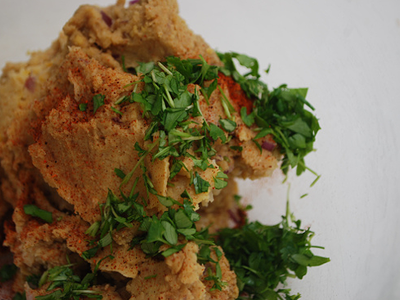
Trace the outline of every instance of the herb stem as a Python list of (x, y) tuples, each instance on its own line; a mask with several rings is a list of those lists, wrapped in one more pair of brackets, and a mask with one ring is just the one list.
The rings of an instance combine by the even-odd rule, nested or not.
[(284, 143), (284, 145), (283, 146), (288, 149), (290, 148), (289, 145), (289, 144), (285, 136), (280, 129), (281, 128), (277, 128), (276, 126), (275, 131), (278, 132)]
[(158, 62), (158, 66), (166, 73), (167, 73), (167, 74), (172, 76), (174, 74), (160, 62)]
[(319, 175), (314, 171), (308, 167), (306, 166), (305, 165), (302, 161), (299, 161), (298, 164), (305, 168), (305, 169), (309, 171), (314, 175), (316, 176), (316, 179), (311, 183), (310, 187), (314, 186), (316, 182), (320, 179), (321, 175)]
[(159, 142), (159, 140), (156, 141), (156, 142), (152, 144), (142, 157), (141, 156), (137, 163), (132, 170), (126, 176), (121, 183), (120, 187), (121, 186), (125, 185), (132, 177), (134, 173), (138, 167), (144, 160), (147, 155), (151, 152), (151, 150), (155, 148), (155, 147)]
[(125, 88), (126, 88), (134, 84), (136, 84), (136, 85), (142, 81), (135, 81), (130, 83), (129, 83), (122, 87)]
[(236, 112), (236, 111), (230, 102), (227, 98), (225, 94), (220, 85), (218, 85), (218, 88), (221, 93), (222, 97), (220, 98), (224, 109), (225, 113), (230, 120), (234, 121), (234, 119), (231, 114), (231, 113)]
[(136, 188), (139, 178), (138, 176), (137, 178), (136, 178), (131, 190), (129, 197), (132, 198), (134, 194), (134, 192)]
[(168, 90), (168, 88), (166, 84), (165, 83), (163, 84), (166, 94), (166, 99), (169, 104), (172, 108), (175, 108), (175, 104)]
[(290, 196), (290, 188), (291, 186), (289, 182), (287, 192), (286, 209), (286, 219), (284, 223), (282, 224), (287, 227), (284, 228), (289, 228), (289, 224), (290, 210), (290, 206), (289, 202)]

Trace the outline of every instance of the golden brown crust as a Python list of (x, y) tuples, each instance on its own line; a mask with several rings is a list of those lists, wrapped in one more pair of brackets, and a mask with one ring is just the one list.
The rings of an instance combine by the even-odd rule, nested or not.
[[(220, 62), (216, 54), (205, 42), (200, 36), (194, 34), (187, 26), (185, 22), (178, 14), (178, 3), (174, 0), (143, 0), (138, 3), (131, 5), (126, 9), (122, 4), (101, 9), (90, 6), (81, 6), (63, 29), (69, 39), (70, 45), (77, 46), (87, 50), (89, 55), (97, 58), (105, 52), (121, 59), (122, 54), (125, 58), (127, 68), (137, 66), (137, 62), (162, 61), (168, 56), (177, 56), (183, 58), (198, 58), (199, 53), (211, 64), (219, 64)], [(96, 45), (100, 46), (102, 50), (98, 51)], [(108, 17), (108, 24), (104, 21)]]

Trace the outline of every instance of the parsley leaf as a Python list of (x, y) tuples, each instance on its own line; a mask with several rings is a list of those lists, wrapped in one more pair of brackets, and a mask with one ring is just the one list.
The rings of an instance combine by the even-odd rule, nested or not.
[(85, 103), (80, 103), (79, 106), (79, 110), (83, 112), (85, 112), (87, 108), (87, 104)]
[[(314, 172), (304, 165), (304, 157), (309, 153), (314, 150), (313, 146), (316, 135), (320, 128), (318, 120), (306, 107), (314, 111), (314, 108), (305, 98), (307, 94), (307, 88), (290, 89), (284, 84), (270, 91), (265, 83), (259, 80), (260, 76), (258, 72), (259, 67), (256, 59), (240, 54), (233, 52), (227, 53), (218, 53), (219, 57), (225, 65), (218, 70), (228, 76), (232, 76), (236, 82), (238, 82), (243, 90), (249, 98), (254, 99), (253, 106), (253, 110), (248, 116), (246, 107), (242, 107), (240, 112), (243, 122), (248, 126), (255, 124), (261, 128), (269, 131), (268, 134), (272, 134), (275, 140), (281, 147), (281, 151), (284, 156), (281, 166), (282, 170), (286, 175), (290, 167), (294, 168), (297, 167), (296, 174), (299, 175), (306, 170)], [(249, 69), (249, 72), (243, 75), (239, 73), (235, 65), (235, 60), (241, 65)], [(259, 134), (256, 139), (260, 137)]]
[(222, 143), (225, 143), (226, 141), (226, 137), (224, 131), (217, 126), (212, 123), (210, 123), (210, 135), (215, 141), (219, 138), (221, 139)]
[(154, 62), (150, 62), (146, 63), (139, 63), (139, 66), (135, 68), (137, 74), (147, 74), (151, 72), (154, 68), (155, 66)]
[(297, 277), (301, 279), (307, 274), (307, 267), (318, 266), (330, 262), (329, 258), (314, 255), (311, 251), (311, 239), (314, 233), (308, 229), (306, 230), (301, 229), (301, 221), (295, 221), (292, 226), (288, 221), (292, 218), (289, 212), (289, 205), (287, 202), (287, 208), (286, 215), (282, 217), (282, 222), (278, 224), (270, 226), (264, 225), (258, 222), (254, 222), (248, 223), (240, 228), (226, 228), (219, 231), (217, 242), (223, 249), (226, 256), (237, 276), (237, 282), (240, 293), (246, 295), (238, 299), (299, 299), (300, 295), (290, 295), (290, 289), (277, 288), (279, 284), (285, 284), (288, 277)]
[(243, 151), (243, 147), (241, 146), (231, 146), (230, 148), (233, 150), (239, 151), (239, 152)]
[(186, 245), (187, 244), (180, 244), (182, 245), (177, 245), (169, 248), (161, 253), (165, 257), (167, 257), (177, 252), (178, 252), (183, 249)]
[(105, 104), (104, 99), (105, 101), (105, 96), (101, 94), (98, 94), (93, 96), (94, 109), (93, 114), (95, 114), (98, 109)]
[(195, 190), (196, 194), (205, 193), (203, 192), (208, 192), (208, 190), (210, 186), (209, 182), (201, 178), (201, 176), (197, 173), (199, 172), (195, 172), (195, 175), (193, 179), (193, 183)]
[(114, 171), (116, 175), (122, 179), (124, 179), (126, 175), (125, 174), (123, 171), (117, 168), (115, 168)]
[(236, 122), (233, 121), (228, 119), (220, 119), (219, 122), (221, 124), (222, 128), (228, 132), (231, 132), (235, 130), (236, 128)]
[(226, 187), (228, 183), (224, 180), (221, 179), (227, 179), (228, 177), (229, 176), (220, 171), (214, 179), (215, 188), (218, 189), (222, 189)]
[(48, 223), (52, 223), (53, 222), (52, 213), (45, 210), (43, 210), (39, 208), (35, 205), (31, 204), (28, 204), (24, 206), (24, 210), (25, 214), (33, 216), (33, 217), (37, 217)]
[(253, 112), (249, 114), (247, 114), (247, 107), (243, 106), (240, 111), (241, 117), (244, 123), (249, 127), (253, 125), (255, 121), (255, 117)]
[(71, 270), (72, 264), (61, 266), (57, 266), (43, 273), (39, 282), (39, 286), (42, 286), (47, 283), (50, 283), (46, 291), (52, 292), (42, 296), (36, 296), (35, 299), (41, 300), (45, 300), (62, 299), (60, 300), (79, 299), (82, 297), (101, 299), (103, 298), (100, 291), (91, 290), (90, 288), (94, 283), (99, 266), (103, 259), (110, 257), (108, 256), (99, 261), (95, 268), (93, 273), (89, 273), (82, 279), (74, 273), (72, 269)]

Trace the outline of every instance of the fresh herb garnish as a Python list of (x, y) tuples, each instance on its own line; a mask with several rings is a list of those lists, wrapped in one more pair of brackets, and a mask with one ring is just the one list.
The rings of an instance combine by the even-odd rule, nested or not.
[(124, 114), (122, 112), (113, 107), (110, 108), (116, 113), (122, 116)]
[[(194, 122), (189, 120), (190, 117), (203, 116), (199, 104), (199, 97), (198, 85), (204, 95), (210, 95), (217, 88), (218, 67), (208, 65), (204, 58), (183, 60), (176, 57), (168, 57), (165, 63), (142, 63), (135, 69), (140, 78), (140, 82), (144, 82), (144, 88), (138, 93), (135, 88), (130, 96), (126, 96), (117, 101), (119, 105), (127, 102), (140, 104), (143, 110), (143, 116), (151, 122), (145, 134), (145, 140), (153, 140), (154, 136), (158, 134), (160, 141), (152, 159), (163, 159), (169, 156), (175, 157), (188, 156), (187, 150), (194, 147), (204, 161), (213, 156), (216, 152), (212, 147), (213, 141), (210, 140), (210, 136), (215, 140), (219, 138), (226, 143), (225, 133), (220, 128), (213, 124), (208, 124), (204, 119), (201, 127), (194, 128), (187, 126)], [(189, 83), (197, 85), (193, 92), (189, 92), (188, 87)], [(227, 124), (228, 129), (233, 126)], [(179, 167), (176, 163), (175, 170)]]
[[(183, 204), (170, 197), (161, 196), (157, 194), (150, 179), (146, 174), (146, 169), (142, 163), (143, 176), (145, 181), (145, 185), (149, 193), (155, 193), (160, 203), (167, 207), (167, 211), (163, 213), (160, 217), (154, 216), (147, 216), (144, 205), (138, 202), (139, 193), (134, 192), (138, 182), (138, 177), (135, 181), (130, 196), (126, 196), (121, 191), (121, 198), (117, 197), (112, 191), (109, 191), (106, 203), (100, 205), (101, 211), (101, 222), (94, 222), (85, 233), (96, 238), (95, 246), (81, 254), (84, 259), (93, 258), (102, 247), (108, 246), (112, 247), (112, 238), (113, 230), (119, 230), (125, 227), (132, 227), (132, 222), (136, 221), (140, 223), (139, 229), (143, 233), (131, 240), (131, 248), (140, 246), (141, 250), (149, 256), (155, 256), (160, 255), (167, 257), (181, 250), (186, 245), (187, 241), (195, 241), (200, 247), (205, 248), (212, 246), (214, 242), (208, 234), (207, 228), (198, 232), (194, 223), (200, 220), (200, 215), (194, 211), (192, 200), (189, 194), (186, 190), (182, 194)], [(197, 172), (193, 182), (199, 193), (208, 190), (209, 183), (201, 178)], [(212, 274), (205, 279), (214, 281), (215, 288), (219, 289), (223, 286), (222, 277), (217, 272), (216, 276)], [(221, 172), (217, 174), (217, 180), (227, 183), (219, 178), (226, 178), (226, 175)], [(122, 178), (126, 178), (120, 169), (115, 169), (116, 174)], [(216, 263), (216, 271), (220, 268), (217, 260), (207, 260), (207, 262)], [(146, 151), (137, 146), (137, 150), (141, 152), (141, 156), (145, 155)], [(168, 249), (161, 251), (160, 248), (164, 244), (169, 245)], [(178, 239), (179, 235), (184, 239)], [(208, 257), (200, 259), (203, 261)]]
[(194, 178), (193, 179), (193, 183), (195, 190), (196, 194), (207, 192), (210, 186), (209, 182), (201, 178), (201, 176), (197, 173), (199, 172), (195, 172)]
[(76, 275), (71, 268), (74, 264), (70, 264), (62, 266), (57, 266), (43, 273), (39, 281), (39, 287), (43, 286), (44, 284), (49, 283), (49, 285), (45, 291), (52, 292), (42, 296), (36, 296), (35, 299), (40, 300), (52, 300), (59, 299), (63, 300), (76, 299), (80, 299), (83, 297), (102, 299), (103, 298), (100, 291), (91, 290), (90, 287), (94, 285), (96, 281), (97, 271), (102, 260), (109, 257), (109, 255), (98, 262), (93, 272), (94, 273), (87, 273), (83, 279)]
[(34, 275), (30, 275), (26, 277), (26, 280), (29, 284), (31, 288), (35, 288), (34, 289), (39, 287), (39, 283), (41, 276), (36, 274), (32, 274)]
[[(136, 192), (137, 178), (129, 195), (116, 196), (113, 192), (109, 191), (106, 203), (101, 205), (101, 222), (93, 223), (86, 233), (95, 237), (94, 247), (84, 252), (81, 257), (88, 259), (94, 257), (99, 249), (106, 246), (112, 247), (113, 231), (132, 226), (133, 221), (139, 222), (141, 234), (132, 239), (130, 248), (139, 247), (149, 256), (167, 257), (183, 249), (188, 241), (195, 241), (200, 247), (198, 261), (203, 264), (210, 263), (215, 264), (215, 272), (208, 268), (209, 275), (205, 279), (214, 281), (213, 289), (221, 290), (223, 286), (221, 270), (219, 263), (222, 253), (208, 234), (208, 230), (197, 231), (195, 224), (201, 217), (194, 210), (192, 199), (187, 191), (183, 192), (181, 202), (158, 194), (148, 175), (144, 162), (145, 157), (151, 156), (152, 161), (171, 157), (170, 179), (174, 178), (184, 167), (189, 172), (196, 194), (208, 192), (212, 184), (202, 178), (197, 171), (187, 169), (184, 163), (176, 158), (186, 156), (191, 158), (195, 167), (204, 171), (208, 168), (216, 168), (209, 161), (216, 153), (212, 146), (219, 138), (222, 143), (230, 142), (231, 134), (236, 128), (235, 115), (236, 111), (217, 82), (218, 67), (208, 65), (203, 58), (199, 60), (181, 60), (175, 57), (169, 57), (165, 63), (141, 63), (136, 69), (136, 73), (140, 76), (140, 80), (131, 84), (136, 84), (132, 94), (118, 99), (116, 105), (138, 102), (143, 110), (143, 117), (149, 120), (149, 126), (145, 133), (145, 141), (149, 141), (143, 149), (137, 142), (135, 148), (139, 155), (139, 161), (127, 175), (117, 168), (114, 173), (122, 179), (121, 186), (129, 182), (137, 169), (142, 170), (142, 176), (148, 199), (151, 193), (168, 209), (160, 216), (147, 216), (145, 209), (147, 201)], [(288, 89), (284, 85), (269, 93), (267, 86), (259, 80), (257, 60), (243, 55), (230, 53), (219, 56), (226, 65), (218, 70), (238, 81), (249, 98), (255, 99), (252, 112), (248, 115), (246, 107), (241, 109), (240, 114), (246, 126), (257, 125), (259, 132), (253, 140), (262, 153), (262, 147), (256, 140), (272, 133), (276, 142), (280, 144), (284, 157), (281, 170), (286, 174), (289, 167), (297, 167), (297, 175), (308, 169), (304, 164), (304, 156), (312, 150), (315, 135), (319, 128), (317, 119), (309, 112), (304, 109), (304, 103), (313, 109), (305, 99), (305, 89)], [(304, 276), (305, 257), (311, 253), (303, 249), (307, 246), (313, 233), (296, 228), (273, 226), (265, 226), (257, 223), (244, 226), (250, 236), (241, 237), (239, 233), (234, 232), (238, 238), (248, 238), (248, 244), (254, 236), (251, 231), (259, 233), (269, 230), (274, 236), (263, 236), (263, 242), (276, 243), (271, 240), (282, 238), (289, 239), (290, 234), (305, 236), (301, 250), (290, 256), (290, 267), (299, 264), (294, 271), (299, 278)], [(220, 127), (205, 120), (193, 128), (191, 117), (202, 116), (199, 101), (199, 93), (196, 86), (193, 93), (188, 91), (188, 84), (197, 84), (207, 101), (213, 91), (218, 88), (221, 94), (220, 99), (227, 119), (219, 119)], [(220, 171), (213, 179), (215, 189), (221, 189), (227, 186), (227, 175)], [(238, 278), (247, 284), (247, 279), (256, 280), (245, 272), (252, 272), (253, 260), (251, 265), (238, 270)], [(233, 58), (251, 70), (247, 75), (240, 75), (235, 68)], [(94, 113), (104, 102), (104, 95), (97, 95), (95, 106)], [(143, 82), (144, 86), (139, 94), (136, 90), (138, 82)], [(243, 151), (241, 146), (231, 146), (232, 150)], [(316, 263), (313, 255), (307, 263), (312, 265)], [(270, 292), (266, 284), (263, 290), (257, 292), (265, 293)], [(169, 245), (168, 249), (161, 251), (161, 245)], [(195, 155), (189, 153), (188, 149), (195, 149)], [(269, 227), (279, 230), (273, 233)], [(240, 247), (239, 243), (235, 240), (236, 247)], [(223, 231), (219, 241), (223, 241)], [(275, 285), (270, 291), (274, 292)]]
[(241, 146), (231, 146), (229, 147), (233, 150), (239, 151), (239, 152), (243, 151), (243, 147)]
[[(139, 194), (138, 193), (127, 196), (123, 195), (123, 202), (110, 190), (109, 190), (106, 203), (100, 205), (101, 215), (101, 222), (94, 222), (85, 233), (91, 236), (97, 237), (97, 242), (94, 247), (82, 253), (83, 259), (88, 259), (92, 258), (96, 255), (98, 250), (109, 245), (112, 245), (112, 234), (114, 229), (119, 230), (125, 227), (131, 228), (134, 226), (130, 223), (134, 221), (140, 221), (144, 218), (145, 214), (143, 205), (136, 202)], [(134, 189), (139, 179), (137, 178), (134, 185)]]
[(228, 179), (228, 175), (220, 171), (214, 179), (215, 188), (218, 189), (222, 189), (226, 187), (228, 183), (224, 180), (222, 179)]
[(277, 288), (279, 284), (285, 284), (288, 277), (296, 277), (301, 279), (307, 274), (307, 267), (319, 266), (330, 261), (329, 258), (314, 255), (311, 251), (311, 248), (323, 248), (311, 245), (311, 239), (314, 234), (310, 229), (301, 229), (301, 221), (297, 220), (291, 226), (290, 222), (293, 218), (289, 211), (289, 201), (287, 205), (286, 215), (282, 217), (282, 222), (273, 226), (264, 225), (258, 222), (254, 222), (248, 223), (241, 228), (227, 228), (220, 230), (216, 241), (223, 249), (225, 254), (237, 276), (237, 282), (240, 293), (239, 299), (299, 299), (301, 295), (290, 295), (290, 289), (282, 288)]
[(220, 99), (225, 113), (228, 118), (229, 119), (233, 121), (234, 121), (234, 117), (231, 115), (236, 112), (236, 111), (232, 105), (229, 100), (226, 96), (224, 92), (220, 86), (218, 86), (218, 88), (222, 96)]
[(232, 121), (228, 119), (220, 119), (219, 122), (221, 124), (222, 128), (228, 132), (231, 132), (235, 130), (236, 128), (236, 122)]
[[(206, 270), (208, 276), (204, 279), (208, 280), (212, 280), (215, 282), (214, 283), (210, 291), (216, 290), (220, 290), (220, 292), (225, 285), (226, 287), (226, 282), (222, 282), (222, 274), (221, 267), (219, 263), (220, 259), (221, 259), (223, 254), (219, 248), (215, 246), (211, 247), (209, 245), (205, 245), (199, 250), (198, 257), (198, 261), (201, 263), (206, 264), (210, 262), (214, 263), (215, 265), (215, 273), (208, 267)], [(217, 257), (217, 261), (211, 257), (212, 252), (214, 252), (216, 257)]]
[(123, 171), (117, 168), (115, 168), (114, 171), (116, 175), (122, 179), (124, 179), (126, 175)]
[[(305, 106), (314, 111), (314, 107), (306, 100), (307, 89), (303, 88), (295, 89), (291, 89), (284, 85), (270, 91), (265, 83), (259, 80), (260, 76), (258, 72), (259, 67), (256, 59), (238, 53), (230, 52), (228, 53), (217, 53), (224, 64), (219, 70), (224, 74), (228, 76), (232, 76), (236, 82), (238, 82), (243, 90), (249, 98), (254, 99), (252, 112), (248, 114), (247, 110), (244, 106), (240, 111), (243, 122), (248, 126), (257, 125), (261, 130), (256, 139), (264, 137), (268, 134), (272, 134), (275, 140), (281, 147), (281, 151), (284, 155), (281, 168), (286, 175), (290, 167), (297, 168), (296, 172), (298, 176), (306, 170), (311, 170), (305, 165), (304, 158), (308, 153), (314, 150), (313, 145), (316, 135), (320, 128), (318, 120)], [(236, 70), (234, 59), (238, 61), (241, 65), (249, 69), (248, 73), (242, 75)]]
[(79, 106), (79, 110), (83, 112), (85, 112), (87, 108), (87, 104), (85, 103), (80, 103)]
[(35, 205), (31, 204), (28, 204), (24, 206), (24, 210), (25, 214), (30, 215), (34, 217), (37, 217), (48, 223), (52, 223), (53, 221), (52, 213), (45, 210), (43, 210), (39, 208)]
[(95, 114), (98, 109), (105, 104), (104, 99), (105, 101), (105, 96), (101, 94), (97, 94), (93, 96), (93, 100), (94, 108), (93, 114)]

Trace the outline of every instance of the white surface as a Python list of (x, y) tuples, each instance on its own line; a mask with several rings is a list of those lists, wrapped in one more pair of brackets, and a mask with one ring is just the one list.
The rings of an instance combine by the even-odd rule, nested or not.
[[(306, 163), (323, 176), (313, 188), (308, 187), (314, 178), (309, 173), (299, 178), (291, 176), (291, 204), (295, 215), (316, 232), (314, 243), (325, 246), (327, 250), (316, 253), (330, 257), (332, 261), (327, 265), (309, 270), (309, 274), (301, 281), (290, 281), (290, 287), (302, 294), (302, 299), (329, 299), (352, 300), (400, 299), (400, 217), (400, 161), (398, 154), (400, 147), (399, 133), (400, 89), (400, 1), (343, 0), (327, 1), (296, 0), (198, 1), (180, 1), (181, 14), (194, 31), (202, 35), (211, 46), (222, 51), (232, 50), (257, 57), (262, 68), (272, 65), (271, 72), (266, 80), (271, 87), (286, 83), (293, 87), (310, 87), (308, 101), (314, 105), (322, 127), (315, 145), (318, 151), (307, 156)], [(47, 47), (79, 4), (86, 2), (104, 4), (114, 3), (106, 0), (90, 1), (64, 1), (44, 0), (26, 1), (0, 0), (0, 66), (7, 61), (27, 60), (26, 51), (42, 49)], [(256, 208), (251, 216), (267, 223), (277, 222), (283, 214), (287, 187), (280, 184), (282, 177), (277, 173), (270, 179), (255, 183), (241, 183), (241, 193), (248, 199), (256, 198), (253, 202)], [(303, 193), (310, 193), (306, 198), (298, 199)]]

